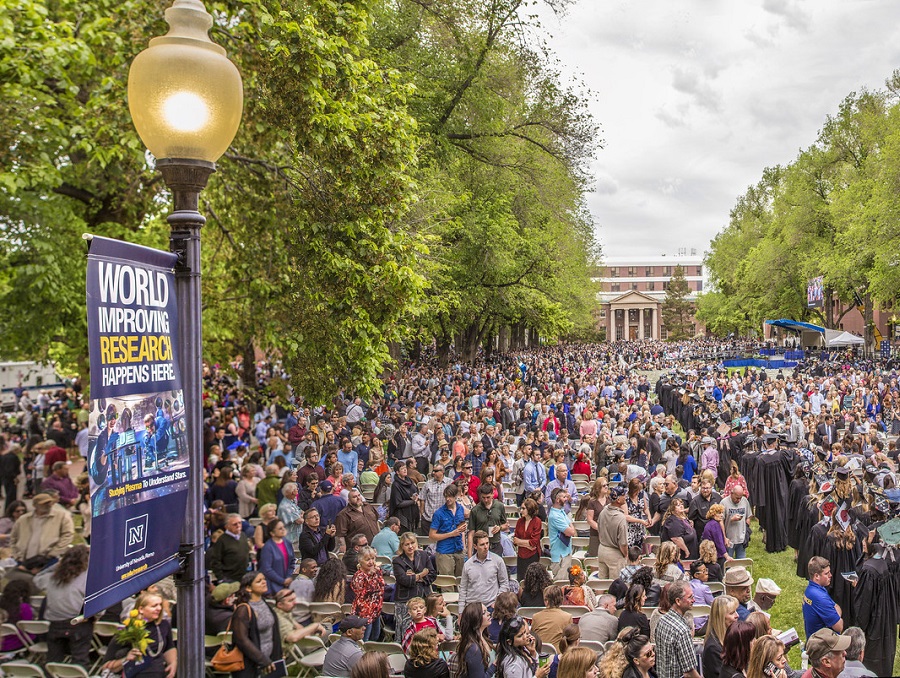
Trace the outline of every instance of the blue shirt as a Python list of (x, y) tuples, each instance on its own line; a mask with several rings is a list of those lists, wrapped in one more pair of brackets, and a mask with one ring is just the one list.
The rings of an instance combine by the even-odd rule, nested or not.
[(373, 538), (371, 546), (375, 549), (378, 556), (386, 557), (389, 559), (393, 559), (399, 549), (399, 538), (398, 534), (388, 527), (385, 527)]
[(346, 452), (340, 449), (337, 453), (337, 459), (342, 465), (345, 473), (351, 473), (358, 480), (359, 476), (358, 465), (358, 455), (356, 451), (351, 449), (351, 452)]
[(525, 466), (523, 470), (523, 476), (525, 491), (530, 492), (543, 487), (546, 481), (546, 470), (540, 462), (529, 461)]
[(551, 557), (551, 562), (558, 563), (564, 557), (572, 553), (571, 539), (567, 537), (564, 538), (570, 543), (566, 544), (560, 537), (560, 534), (568, 528), (571, 522), (568, 516), (564, 510), (559, 508), (553, 507), (548, 511), (548, 533), (550, 545)]
[[(431, 526), (438, 534), (442, 534), (452, 531), (461, 523), (465, 522), (464, 509), (458, 502), (455, 511), (451, 512), (445, 504), (435, 511), (432, 518)], [(463, 553), (463, 544), (461, 535), (456, 535), (458, 536), (445, 539), (436, 543), (436, 552), (443, 554)]]
[(807, 639), (817, 631), (823, 628), (831, 628), (841, 619), (836, 609), (835, 604), (824, 587), (810, 581), (804, 594), (802, 608), (805, 630)]

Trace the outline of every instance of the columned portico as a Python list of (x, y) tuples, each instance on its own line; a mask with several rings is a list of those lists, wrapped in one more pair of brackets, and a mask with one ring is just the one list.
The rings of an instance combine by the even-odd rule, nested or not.
[(636, 291), (629, 291), (605, 304), (607, 336), (609, 340), (647, 340), (660, 339), (660, 311), (661, 303), (654, 298)]

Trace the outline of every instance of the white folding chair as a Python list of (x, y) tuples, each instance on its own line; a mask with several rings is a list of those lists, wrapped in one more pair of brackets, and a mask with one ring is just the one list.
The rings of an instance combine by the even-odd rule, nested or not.
[(0, 667), (0, 671), (5, 677), (26, 678), (46, 678), (44, 673), (40, 666), (30, 663), (13, 661), (4, 663)]
[(46, 641), (34, 641), (35, 637), (46, 635), (48, 633), (50, 625), (49, 621), (37, 620), (21, 620), (15, 624), (20, 632), (21, 637), (26, 646), (29, 657), (33, 660), (41, 664), (46, 657), (48, 649)]
[(45, 665), (45, 669), (52, 678), (90, 678), (89, 673), (81, 666), (76, 664), (56, 663), (51, 662)]

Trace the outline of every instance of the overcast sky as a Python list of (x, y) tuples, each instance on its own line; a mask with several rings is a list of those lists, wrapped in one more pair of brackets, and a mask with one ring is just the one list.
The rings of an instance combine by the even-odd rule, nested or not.
[(864, 86), (876, 90), (900, 63), (900, 3), (892, 0), (577, 0), (562, 19), (541, 11), (550, 46), (560, 60), (565, 78), (582, 79), (592, 93), (589, 108), (602, 127), (605, 144), (594, 164), (595, 189), (588, 200), (606, 256), (674, 254), (680, 246), (706, 251), (712, 238), (727, 224), (731, 207), (749, 185), (759, 180), (764, 167), (791, 162), (800, 150), (812, 144), (827, 115), (835, 112), (844, 96)]

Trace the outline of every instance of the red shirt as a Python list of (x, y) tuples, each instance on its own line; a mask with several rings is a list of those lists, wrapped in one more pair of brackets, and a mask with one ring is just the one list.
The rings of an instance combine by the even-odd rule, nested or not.
[(52, 465), (56, 462), (60, 461), (65, 462), (68, 460), (66, 450), (57, 446), (53, 446), (48, 449), (44, 457), (44, 465), (52, 468)]
[(529, 558), (535, 555), (540, 547), (540, 542), (542, 535), (542, 522), (539, 518), (535, 517), (529, 520), (525, 515), (518, 519), (514, 532), (514, 536), (519, 539), (526, 539), (531, 543), (531, 548), (522, 547), (518, 547), (517, 554), (519, 558)]

